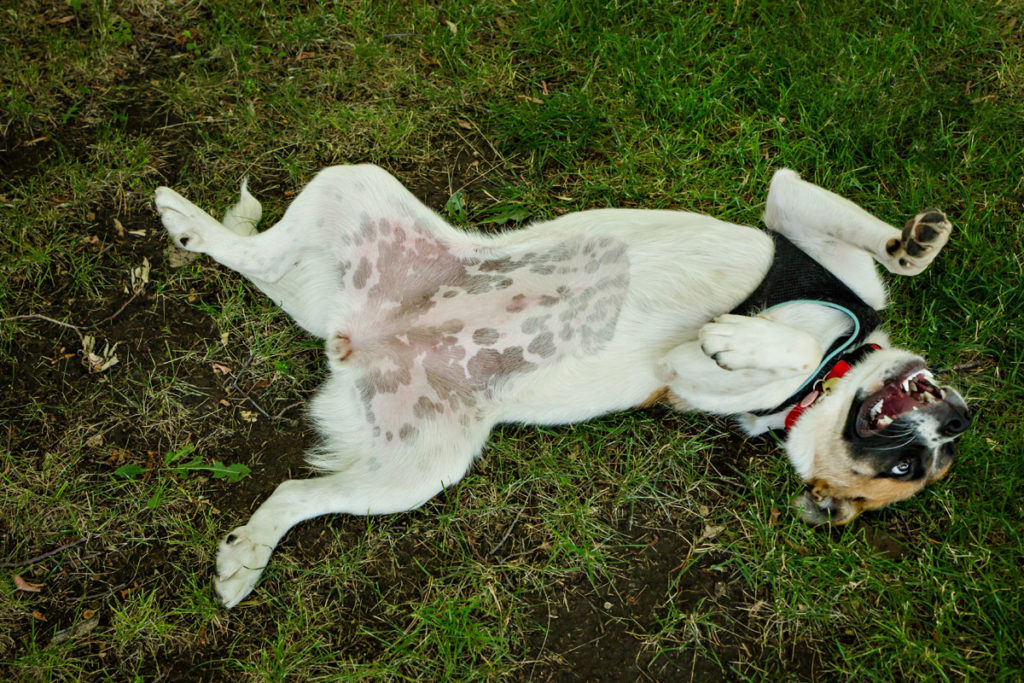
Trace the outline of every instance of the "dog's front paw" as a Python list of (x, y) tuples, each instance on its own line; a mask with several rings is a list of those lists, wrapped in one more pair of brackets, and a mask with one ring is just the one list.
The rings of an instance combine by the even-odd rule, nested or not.
[(806, 372), (814, 368), (820, 358), (820, 349), (813, 338), (799, 330), (762, 317), (751, 317), (725, 313), (702, 327), (699, 336), (702, 351), (720, 367), (728, 371), (747, 370), (759, 370), (786, 375)]
[(928, 209), (907, 222), (900, 237), (890, 239), (886, 244), (882, 262), (891, 272), (904, 275), (915, 275), (920, 273), (931, 263), (947, 242), (952, 229), (951, 224), (940, 210)]
[(203, 214), (201, 210), (174, 190), (162, 186), (156, 189), (154, 201), (157, 211), (165, 228), (177, 246), (190, 251), (200, 251), (204, 241), (201, 232)]
[(266, 565), (273, 550), (273, 545), (260, 540), (247, 526), (237, 528), (225, 536), (219, 545), (214, 583), (215, 590), (225, 607), (229, 609), (235, 606), (253, 590)]

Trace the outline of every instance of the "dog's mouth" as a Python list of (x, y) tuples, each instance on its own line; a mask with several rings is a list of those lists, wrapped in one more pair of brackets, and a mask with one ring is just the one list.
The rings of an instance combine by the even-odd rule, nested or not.
[(902, 416), (943, 400), (943, 390), (933, 381), (933, 377), (921, 361), (915, 361), (906, 366), (894, 377), (886, 381), (881, 389), (863, 399), (858, 411), (855, 425), (857, 433), (864, 438), (886, 428)]

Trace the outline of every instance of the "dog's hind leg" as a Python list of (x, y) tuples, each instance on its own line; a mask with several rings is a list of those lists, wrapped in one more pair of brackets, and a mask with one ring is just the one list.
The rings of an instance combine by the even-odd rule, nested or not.
[(260, 204), (247, 189), (247, 180), (242, 181), (239, 201), (225, 213), (222, 224), (234, 233), (244, 237), (253, 235), (257, 233), (256, 227), (262, 216), (262, 208)]
[(305, 520), (328, 514), (379, 515), (403, 512), (419, 507), (445, 488), (460, 481), (485, 442), (488, 429), (480, 428), (469, 439), (463, 434), (436, 434), (434, 439), (421, 439), (410, 445), (396, 439), (387, 447), (370, 445), (367, 451), (342, 465), (343, 471), (311, 479), (286, 481), (258, 508), (245, 525), (235, 529), (225, 536), (219, 546), (216, 567), (215, 590), (226, 608), (231, 608), (251, 592), (279, 541), (291, 527)]
[(255, 228), (262, 212), (259, 202), (252, 197), (243, 182), (240, 199), (226, 214), (223, 224), (170, 188), (157, 188), (155, 202), (164, 226), (176, 244), (187, 250), (206, 254), (248, 278), (307, 331), (321, 338), (327, 338), (331, 312), (337, 309), (336, 301), (341, 297), (341, 281), (336, 260), (331, 250), (316, 242), (316, 236), (295, 223), (295, 219), (283, 220), (264, 233), (256, 233)]
[(916, 275), (928, 266), (946, 243), (951, 231), (951, 224), (939, 210), (928, 209), (911, 219), (901, 231), (876, 218), (852, 202), (811, 183), (801, 180), (798, 174), (788, 169), (781, 169), (774, 174), (769, 192), (764, 219), (769, 228), (785, 235), (818, 260), (842, 277), (844, 272), (870, 265), (869, 256), (895, 274)]

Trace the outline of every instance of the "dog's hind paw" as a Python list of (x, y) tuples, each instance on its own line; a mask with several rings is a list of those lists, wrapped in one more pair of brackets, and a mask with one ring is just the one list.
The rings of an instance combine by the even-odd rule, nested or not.
[(953, 226), (941, 211), (934, 209), (927, 209), (907, 222), (900, 237), (890, 239), (885, 246), (885, 253), (881, 257), (882, 262), (891, 272), (903, 275), (917, 275), (931, 263), (947, 242)]
[(220, 543), (216, 563), (216, 576), (214, 580), (214, 586), (219, 598), (226, 608), (230, 609), (236, 605), (252, 591), (259, 579), (273, 550), (273, 545), (257, 540), (247, 527), (243, 526), (231, 531)]

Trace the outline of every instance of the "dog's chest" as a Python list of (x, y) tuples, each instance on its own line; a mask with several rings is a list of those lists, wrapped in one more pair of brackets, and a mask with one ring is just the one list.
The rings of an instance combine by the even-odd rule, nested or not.
[[(359, 232), (335, 246), (343, 272), (345, 294), (354, 305), (349, 329), (343, 331), (351, 341), (353, 362), (363, 371), (357, 385), (370, 423), (389, 422), (387, 415), (412, 415), (419, 420), (457, 417), (463, 421), (481, 416), (487, 402), (503, 381), (535, 370), (566, 355), (596, 353), (612, 338), (629, 285), (629, 261), (624, 243), (607, 237), (581, 237), (537, 240), (526, 247), (503, 247), (442, 239), (418, 222), (364, 218)], [(375, 433), (383, 437), (415, 433), (414, 423), (389, 425)]]

